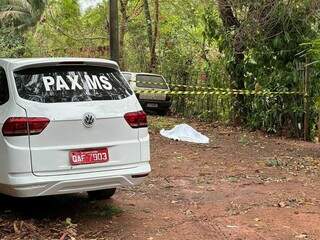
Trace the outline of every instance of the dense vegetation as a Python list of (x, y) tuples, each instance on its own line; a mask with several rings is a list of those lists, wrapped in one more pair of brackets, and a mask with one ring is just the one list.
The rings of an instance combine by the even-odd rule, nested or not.
[[(149, 71), (162, 73), (172, 83), (177, 83), (189, 86), (199, 85), (211, 87), (276, 91), (296, 91), (309, 93), (308, 97), (294, 95), (290, 96), (203, 96), (175, 97), (174, 112), (211, 121), (216, 120), (241, 124), (253, 129), (260, 129), (274, 133), (281, 133), (302, 138), (305, 122), (309, 131), (308, 136), (315, 137), (320, 107), (320, 84), (318, 80), (319, 71), (320, 37), (319, 21), (320, 5), (319, 0), (191, 0), (187, 1), (181, 0), (168, 1), (158, 0), (119, 0), (121, 61), (122, 69), (130, 71)], [(108, 57), (109, 41), (108, 4), (106, 0), (94, 7), (81, 11), (80, 3), (76, 0), (3, 0), (0, 4), (0, 56), (5, 57), (69, 56)]]

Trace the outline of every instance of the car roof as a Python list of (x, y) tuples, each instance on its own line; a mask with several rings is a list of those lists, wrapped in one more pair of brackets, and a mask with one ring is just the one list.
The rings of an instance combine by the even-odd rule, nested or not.
[(93, 65), (104, 66), (116, 69), (120, 69), (117, 63), (113, 61), (103, 59), (91, 58), (67, 58), (63, 57), (61, 58), (0, 58), (0, 64), (6, 65), (13, 69), (18, 69), (31, 66), (45, 66), (58, 64), (71, 63), (84, 63), (89, 65)]
[(162, 77), (162, 75), (160, 74), (148, 73), (138, 72), (140, 73), (134, 72), (125, 72), (125, 71), (121, 73), (126, 74), (142, 75), (154, 76), (158, 76)]

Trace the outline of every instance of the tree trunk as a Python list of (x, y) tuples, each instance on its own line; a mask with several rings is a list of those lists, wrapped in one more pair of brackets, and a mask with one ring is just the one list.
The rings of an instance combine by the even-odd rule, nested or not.
[(148, 40), (150, 52), (151, 52), (152, 48), (153, 36), (152, 21), (150, 11), (148, 0), (144, 0), (144, 11), (146, 23), (147, 28)]
[[(144, 0), (144, 11), (146, 23), (147, 29), (148, 41), (150, 53), (150, 58), (151, 60), (153, 53), (152, 55), (153, 49), (153, 31), (151, 15), (150, 11), (149, 4), (148, 0)], [(149, 71), (152, 72), (151, 63), (151, 61), (150, 60)]]
[(109, 4), (110, 4), (109, 10), (110, 20), (110, 49), (111, 59), (117, 62), (119, 62), (119, 30), (118, 11), (118, 0), (110, 0)]
[[(245, 87), (244, 76), (245, 72), (244, 67), (244, 61), (245, 57), (244, 52), (244, 44), (243, 39), (241, 35), (241, 30), (234, 38), (234, 61), (231, 66), (230, 71), (231, 69), (231, 88), (236, 89), (244, 89)], [(245, 99), (245, 95), (238, 95), (234, 100), (234, 120), (236, 124), (240, 124), (245, 122), (247, 111)]]
[(233, 27), (239, 28), (240, 27), (240, 23), (233, 13), (233, 10), (229, 0), (217, 0), (217, 2), (220, 14), (221, 17), (225, 28), (228, 29), (232, 28)]
[[(242, 89), (245, 87), (244, 78), (244, 61), (245, 57), (244, 53), (245, 49), (244, 38), (243, 34), (241, 30), (241, 24), (235, 15), (233, 11), (232, 6), (228, 0), (217, 0), (218, 8), (219, 8), (220, 16), (226, 29), (227, 30), (231, 30), (235, 29), (235, 35), (233, 39), (233, 53), (234, 61), (230, 64), (229, 68), (229, 72), (231, 79), (231, 88), (238, 89)], [(234, 105), (233, 103), (234, 111), (234, 119), (236, 123), (240, 123), (245, 121), (246, 115), (245, 100), (243, 95), (238, 95), (234, 100)]]
[(126, 68), (125, 55), (124, 57), (125, 51), (125, 36), (127, 32), (128, 26), (128, 22), (129, 18), (127, 13), (128, 1), (129, 0), (120, 0), (120, 11), (121, 15), (120, 26), (120, 41), (119, 39), (120, 49), (119, 58), (121, 70)]
[(157, 63), (157, 57), (156, 50), (157, 42), (159, 34), (159, 23), (160, 11), (160, 7), (159, 0), (155, 0), (155, 17), (154, 28), (154, 32), (152, 42), (152, 46), (150, 64), (150, 70), (151, 72), (155, 72), (156, 71)]

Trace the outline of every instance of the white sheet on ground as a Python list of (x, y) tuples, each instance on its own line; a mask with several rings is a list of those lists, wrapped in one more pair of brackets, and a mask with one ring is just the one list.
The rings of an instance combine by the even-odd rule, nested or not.
[(190, 126), (186, 124), (176, 125), (173, 129), (169, 130), (164, 130), (163, 128), (160, 132), (161, 135), (167, 138), (175, 140), (189, 142), (203, 144), (208, 144), (210, 140), (209, 139), (209, 138), (200, 133), (194, 129)]

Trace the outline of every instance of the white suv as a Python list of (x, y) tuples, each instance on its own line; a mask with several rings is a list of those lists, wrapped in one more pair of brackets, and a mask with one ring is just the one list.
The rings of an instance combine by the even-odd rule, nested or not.
[(18, 197), (26, 197), (63, 194), (88, 191), (89, 195), (98, 198), (110, 198), (114, 193), (116, 188), (120, 186), (130, 186), (141, 183), (151, 170), (149, 162), (150, 158), (149, 139), (146, 116), (132, 90), (119, 71), (119, 66), (115, 62), (98, 59), (49, 58), (47, 59), (0, 59), (0, 123), (2, 130), (2, 135), (0, 139), (0, 193)]

